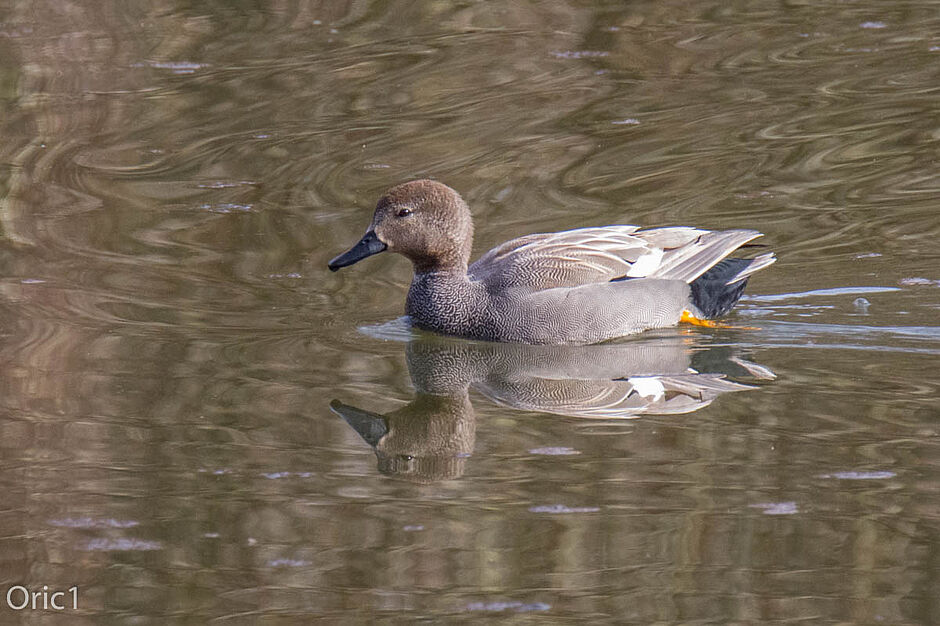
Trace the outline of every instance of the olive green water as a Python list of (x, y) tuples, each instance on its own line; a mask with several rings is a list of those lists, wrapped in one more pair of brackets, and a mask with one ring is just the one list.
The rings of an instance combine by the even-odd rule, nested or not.
[[(836, 623), (934, 624), (940, 621), (940, 115), (940, 15), (932, 2), (292, 2), (0, 2), (0, 623), (85, 624), (462, 622), (490, 616), (518, 623)], [(510, 237), (532, 232), (614, 223), (760, 228), (780, 261), (754, 278), (728, 329), (671, 329), (610, 346), (535, 350), (413, 335), (399, 320), (411, 269), (402, 258), (382, 255), (333, 275), (325, 263), (360, 237), (383, 188), (424, 175), (458, 188), (474, 209), (477, 254)], [(632, 395), (620, 419), (610, 417), (625, 380), (655, 376), (664, 390)], [(23, 589), (40, 592), (75, 588), (62, 609), (19, 607)]]

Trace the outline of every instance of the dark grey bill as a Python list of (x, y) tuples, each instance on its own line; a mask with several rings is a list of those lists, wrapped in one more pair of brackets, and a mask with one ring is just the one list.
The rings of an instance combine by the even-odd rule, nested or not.
[(348, 251), (336, 257), (329, 262), (328, 266), (330, 270), (335, 272), (339, 269), (353, 264), (367, 257), (381, 252), (387, 249), (387, 245), (378, 239), (374, 232), (370, 230), (363, 236), (361, 240)]
[(376, 447), (381, 439), (389, 432), (387, 422), (383, 416), (363, 410), (353, 406), (345, 404), (335, 399), (330, 402), (330, 409), (345, 420), (371, 447)]

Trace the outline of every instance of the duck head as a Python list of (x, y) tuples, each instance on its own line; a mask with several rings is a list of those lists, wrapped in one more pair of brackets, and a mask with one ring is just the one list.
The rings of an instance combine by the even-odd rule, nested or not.
[(417, 273), (446, 270), (451, 271), (466, 271), (470, 255), (473, 231), (472, 219), (467, 205), (457, 192), (444, 184), (429, 180), (415, 180), (398, 185), (388, 190), (377, 203), (372, 222), (362, 239), (349, 250), (329, 261), (329, 269), (334, 271), (386, 250), (404, 255), (413, 263)]

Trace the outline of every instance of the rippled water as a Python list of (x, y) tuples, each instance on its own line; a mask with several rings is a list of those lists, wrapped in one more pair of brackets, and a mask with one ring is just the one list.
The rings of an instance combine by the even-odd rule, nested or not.
[[(484, 616), (613, 623), (786, 621), (929, 624), (940, 616), (940, 421), (940, 226), (937, 173), (940, 18), (931, 2), (369, 3), (92, 3), (0, 1), (0, 342), (3, 358), (0, 401), (0, 623), (43, 623), (61, 611), (74, 623), (427, 620), (458, 621)], [(780, 261), (754, 278), (728, 329), (673, 329), (608, 346), (563, 349), (495, 346), (420, 336), (398, 322), (410, 273), (406, 261), (386, 254), (334, 275), (324, 265), (358, 238), (382, 189), (419, 175), (439, 178), (462, 192), (475, 211), (477, 253), (522, 233), (610, 223), (760, 228)], [(15, 585), (52, 591), (77, 587), (77, 608), (13, 610), (6, 592)]]

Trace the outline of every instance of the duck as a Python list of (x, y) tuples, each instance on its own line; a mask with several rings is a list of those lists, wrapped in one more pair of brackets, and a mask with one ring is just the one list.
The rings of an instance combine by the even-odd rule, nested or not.
[(371, 223), (360, 240), (347, 251), (330, 260), (327, 267), (333, 272), (385, 251), (400, 254), (412, 262), (414, 272), (404, 308), (412, 326), (425, 331), (476, 340), (528, 344), (595, 344), (685, 322), (711, 327), (738, 302), (750, 276), (777, 261), (772, 251), (748, 259), (729, 256), (763, 234), (752, 229), (714, 230), (677, 226), (644, 229), (635, 225), (613, 225), (525, 235), (499, 244), (470, 264), (474, 228), (470, 208), (457, 191), (438, 181), (423, 179), (404, 182), (389, 189), (377, 202)]

